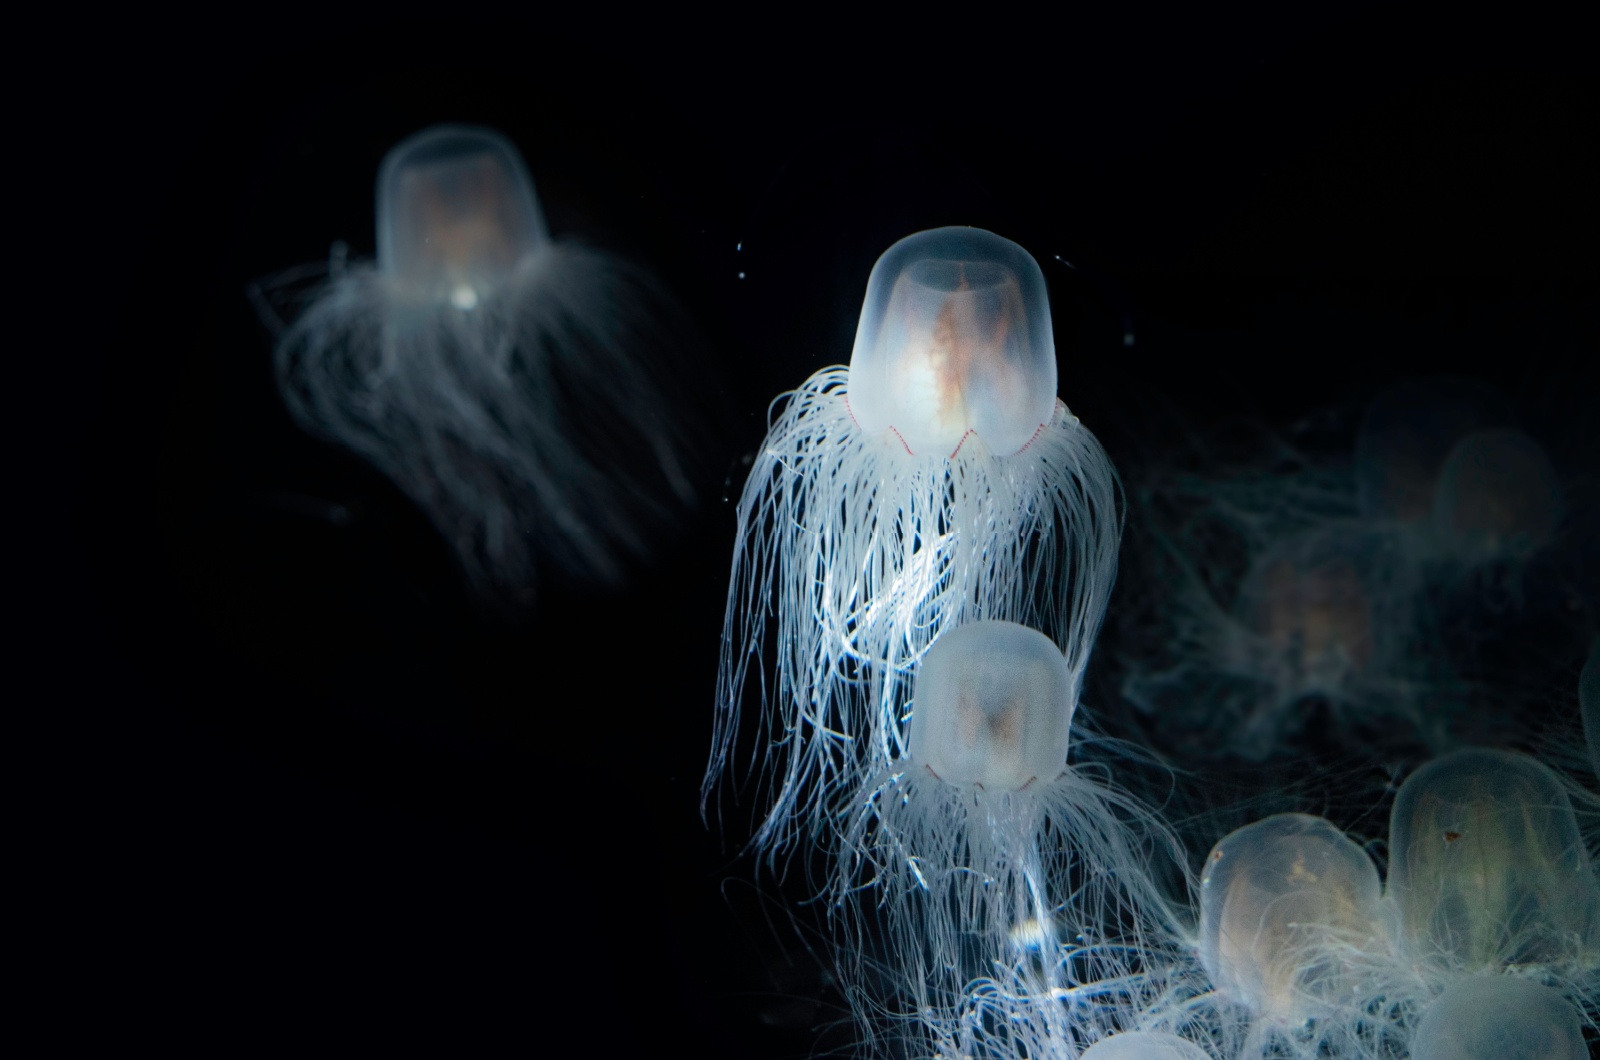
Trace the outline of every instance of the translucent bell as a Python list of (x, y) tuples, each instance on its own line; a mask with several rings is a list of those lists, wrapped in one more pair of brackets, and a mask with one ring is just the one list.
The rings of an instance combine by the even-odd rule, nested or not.
[(978, 785), (987, 790), (1019, 790), (1035, 780), (1048, 783), (1065, 770), (1075, 700), (1070, 672), (1061, 650), (1043, 633), (1015, 623), (989, 621), (958, 626), (944, 633), (927, 652), (918, 669), (909, 740), (910, 757), (950, 785)]
[(1257, 1013), (1289, 1021), (1308, 1019), (1349, 993), (1350, 954), (1371, 951), (1381, 943), (1381, 888), (1376, 868), (1365, 852), (1324, 818), (1292, 813), (1272, 816), (1232, 832), (1211, 850), (1201, 880), (1201, 960), (1216, 987)]
[(1411, 1052), (1412, 1060), (1587, 1060), (1579, 1013), (1556, 992), (1536, 982), (1511, 976), (1476, 977), (1452, 985), (1426, 1009), (1415, 1030)]
[(378, 180), (377, 237), (379, 269), (422, 298), (447, 298), (460, 309), (471, 309), (484, 294), (498, 288), (521, 262), (549, 239), (532, 183), (517, 151), (506, 138), (490, 129), (441, 124), (414, 135), (393, 148), (383, 161)]
[(1441, 959), (1453, 966), (1477, 967), (1579, 960), (1600, 941), (1600, 891), (1566, 791), (1552, 770), (1524, 755), (1491, 749), (1469, 749), (1438, 758), (1415, 771), (1400, 788), (1391, 813), (1388, 893), (1397, 909), (1407, 943), (1418, 956)]
[(1052, 327), (1044, 278), (1035, 260), (1019, 245), (980, 228), (948, 227), (916, 233), (896, 243), (879, 258), (871, 273), (851, 359), (848, 394), (851, 411), (861, 429), (873, 435), (891, 429), (911, 453), (952, 455), (970, 434), (976, 434), (995, 456), (1020, 452), (1054, 414), (1057, 379)]

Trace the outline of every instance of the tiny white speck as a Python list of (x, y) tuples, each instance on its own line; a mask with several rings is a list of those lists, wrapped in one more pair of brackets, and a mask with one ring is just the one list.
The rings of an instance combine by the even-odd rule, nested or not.
[(1135, 343), (1135, 335), (1131, 332), (1126, 332), (1123, 337), (1124, 346), (1132, 347)]
[(451, 295), (451, 303), (460, 310), (469, 310), (475, 307), (478, 301), (476, 293), (470, 286), (460, 285), (455, 288)]
[(738, 278), (742, 280), (745, 279), (746, 275), (742, 270), (738, 274)]
[(742, 252), (742, 241), (736, 244), (736, 252)]

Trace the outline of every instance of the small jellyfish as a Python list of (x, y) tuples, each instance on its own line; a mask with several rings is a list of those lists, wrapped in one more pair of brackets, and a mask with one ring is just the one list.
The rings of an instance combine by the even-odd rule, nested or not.
[[(906, 752), (905, 700), (910, 676), (935, 638), (958, 622), (1002, 618), (1040, 629), (1065, 657), (1072, 703), (1114, 579), (1121, 520), (1116, 474), (1097, 440), (1056, 396), (1055, 348), (1044, 278), (1035, 260), (1016, 244), (982, 229), (951, 227), (917, 233), (896, 243), (878, 260), (870, 276), (849, 367), (824, 368), (782, 401), (741, 496), (718, 687), (718, 716), (704, 794), (708, 798), (732, 753), (745, 685), (754, 672), (762, 692), (760, 754), (771, 751), (764, 775), (770, 790), (754, 846), (774, 851), (822, 825), (836, 799)], [(764, 655), (769, 620), (775, 624), (772, 655)]]
[(1374, 738), (1400, 743), (1431, 739), (1441, 724), (1436, 712), (1424, 712), (1417, 690), (1428, 678), (1434, 659), (1419, 647), (1415, 570), (1389, 537), (1354, 520), (1326, 518), (1257, 544), (1253, 552), (1235, 556), (1227, 577), (1215, 570), (1223, 564), (1201, 553), (1180, 557), (1174, 547), (1152, 571), (1167, 573), (1131, 634), (1150, 647), (1145, 653), (1123, 652), (1130, 665), (1121, 689), (1129, 704), (1147, 714), (1160, 739), (1178, 754), (1265, 760), (1296, 746), (1324, 748), (1336, 740), (1368, 752)]
[(1209, 1060), (1208, 1055), (1197, 1045), (1183, 1038), (1164, 1032), (1129, 1031), (1106, 1038), (1096, 1043), (1082, 1054), (1081, 1060)]
[(1512, 975), (1474, 977), (1451, 984), (1424, 1012), (1415, 1029), (1411, 1051), (1412, 1060), (1587, 1060), (1579, 1012), (1557, 992), (1536, 982)]
[(1579, 694), (1582, 720), (1591, 759), (1596, 774), (1600, 776), (1600, 637), (1596, 637), (1592, 644), (1580, 678), (1580, 689)]
[[(1119, 933), (1140, 942), (1165, 938), (1171, 922), (1157, 880), (1182, 862), (1179, 845), (1138, 801), (1067, 763), (1076, 699), (1076, 678), (1058, 647), (1039, 631), (1004, 621), (978, 621), (947, 630), (924, 655), (917, 673), (907, 751), (864, 785), (851, 810), (836, 887), (836, 906), (846, 908), (860, 887), (872, 888), (894, 952), (918, 988), (949, 1001), (975, 977), (995, 974), (1000, 966), (1032, 968), (1033, 991), (1048, 998), (1051, 991), (1126, 974), (1137, 957), (1110, 946), (1095, 951), (1093, 942)], [(1058, 967), (1058, 947), (1065, 939), (1074, 956)]]
[(1440, 557), (1471, 567), (1494, 561), (1525, 562), (1554, 536), (1563, 512), (1562, 492), (1556, 473), (1542, 447), (1522, 432), (1509, 428), (1476, 431), (1458, 440), (1441, 467), (1432, 512), (1432, 532)]
[(1351, 675), (1365, 671), (1374, 655), (1372, 595), (1353, 557), (1334, 555), (1294, 555), (1279, 549), (1261, 557), (1240, 588), (1240, 608), (1250, 627), (1263, 639), (1281, 696), (1291, 700), (1307, 694), (1336, 695)]
[(1590, 966), (1600, 945), (1600, 889), (1565, 787), (1552, 770), (1526, 755), (1490, 749), (1467, 749), (1431, 761), (1410, 775), (1399, 789), (1391, 812), (1387, 896), (1396, 910), (1404, 944), (1421, 964), (1456, 969), (1482, 969), (1529, 963), (1575, 970)]
[(1459, 439), (1475, 430), (1503, 425), (1510, 416), (1504, 401), (1481, 383), (1451, 375), (1404, 380), (1391, 386), (1373, 400), (1359, 430), (1355, 446), (1355, 471), (1360, 508), (1367, 517), (1415, 525), (1425, 524), (1433, 509), (1436, 482), (1444, 461)]
[(389, 151), (377, 177), (377, 264), (346, 267), (336, 258), (328, 283), (278, 334), (275, 357), (280, 393), (301, 428), (346, 447), (383, 472), (430, 517), (475, 589), (496, 602), (521, 602), (530, 594), (538, 564), (584, 580), (617, 581), (693, 500), (687, 440), (697, 433), (692, 386), (682, 378), (694, 343), (685, 315), (642, 269), (595, 249), (551, 239), (523, 161), (508, 139), (488, 129), (444, 124), (417, 133)]
[(1295, 813), (1277, 814), (1232, 832), (1211, 850), (1201, 880), (1200, 958), (1216, 988), (1260, 1017), (1278, 1025), (1292, 1026), (1318, 1016), (1360, 1007), (1359, 970), (1372, 967), (1385, 951), (1378, 871), (1366, 853), (1324, 818)]

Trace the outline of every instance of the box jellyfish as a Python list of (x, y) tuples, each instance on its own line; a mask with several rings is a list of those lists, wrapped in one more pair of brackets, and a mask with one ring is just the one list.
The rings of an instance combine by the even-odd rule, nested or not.
[(1322, 747), (1337, 738), (1367, 753), (1376, 737), (1387, 744), (1432, 739), (1441, 719), (1424, 712), (1416, 690), (1424, 683), (1432, 658), (1417, 649), (1419, 623), (1414, 570), (1388, 536), (1352, 519), (1322, 518), (1309, 527), (1255, 544), (1253, 554), (1235, 555), (1231, 576), (1219, 558), (1164, 549), (1149, 578), (1162, 590), (1142, 606), (1145, 612), (1132, 634), (1152, 647), (1127, 673), (1121, 688), (1129, 703), (1147, 715), (1162, 740), (1181, 754), (1266, 760), (1298, 742)]
[(683, 453), (686, 382), (678, 379), (690, 332), (682, 313), (643, 270), (596, 250), (551, 240), (524, 163), (509, 141), (488, 129), (445, 124), (417, 133), (388, 152), (377, 179), (377, 265), (333, 269), (329, 284), (278, 336), (275, 358), (281, 396), (300, 427), (350, 449), (383, 472), (429, 515), (475, 587), (491, 598), (516, 599), (531, 589), (537, 563), (583, 578), (617, 580), (629, 558), (645, 554), (652, 537), (692, 499)]
[(1391, 813), (1387, 894), (1398, 915), (1403, 941), (1419, 965), (1461, 970), (1533, 964), (1571, 971), (1591, 966), (1600, 950), (1600, 889), (1564, 785), (1553, 771), (1526, 755), (1490, 749), (1468, 749), (1439, 758), (1419, 768), (1400, 786)]
[[(1170, 923), (1156, 879), (1182, 862), (1178, 845), (1138, 802), (1068, 763), (1078, 678), (1056, 644), (1037, 630), (1005, 621), (979, 621), (949, 629), (925, 652), (916, 675), (906, 753), (866, 783), (852, 808), (836, 895), (840, 908), (855, 899), (854, 888), (872, 888), (896, 958), (904, 960), (908, 979), (948, 1003), (973, 979), (1019, 963), (1034, 969), (1033, 990), (1042, 996), (1127, 973), (1137, 956), (1092, 944), (1113, 934), (1159, 936)], [(1067, 939), (1071, 960), (1060, 963), (1058, 943)]]
[(1178, 1036), (1163, 1032), (1129, 1031), (1099, 1041), (1082, 1054), (1082, 1060), (1209, 1060), (1208, 1055), (1198, 1046)]
[(1366, 853), (1324, 818), (1295, 813), (1274, 815), (1232, 832), (1214, 846), (1207, 859), (1201, 882), (1200, 958), (1216, 988), (1261, 1018), (1288, 1027), (1315, 1017), (1360, 1008), (1365, 998), (1359, 976), (1385, 952), (1380, 883), (1376, 868)]
[[(754, 668), (763, 692), (761, 747), (780, 759), (767, 766), (771, 797), (754, 843), (775, 851), (794, 837), (800, 820), (818, 826), (837, 796), (906, 751), (904, 708), (907, 678), (939, 634), (959, 622), (1003, 618), (1041, 629), (1065, 656), (1073, 700), (1114, 579), (1120, 524), (1117, 478), (1100, 444), (1056, 396), (1055, 350), (1044, 279), (1035, 260), (1018, 245), (981, 229), (953, 227), (920, 232), (893, 244), (871, 271), (849, 368), (825, 368), (784, 399), (741, 495), (718, 688), (718, 715), (706, 790), (708, 795), (731, 754), (744, 686)], [(776, 626), (774, 673), (764, 671), (763, 647), (769, 615)]]
[(1469, 978), (1451, 985), (1424, 1012), (1414, 1031), (1411, 1060), (1586, 1060), (1589, 1054), (1584, 1044), (1579, 1014), (1558, 992), (1532, 981), (1508, 975)]
[(1425, 525), (1433, 510), (1436, 483), (1441, 468), (1457, 440), (1476, 430), (1504, 425), (1510, 415), (1504, 401), (1483, 384), (1461, 377), (1439, 376), (1404, 380), (1387, 388), (1373, 400), (1359, 430), (1355, 446), (1355, 472), (1361, 511), (1370, 518), (1410, 525)]
[(1495, 561), (1526, 561), (1553, 537), (1563, 513), (1562, 491), (1557, 475), (1542, 447), (1522, 432), (1507, 427), (1473, 432), (1457, 441), (1441, 468), (1432, 511), (1433, 536), (1441, 557), (1472, 567)]

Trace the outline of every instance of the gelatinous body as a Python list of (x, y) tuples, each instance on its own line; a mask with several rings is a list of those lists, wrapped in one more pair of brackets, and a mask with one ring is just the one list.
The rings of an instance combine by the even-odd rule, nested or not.
[(1433, 509), (1433, 530), (1441, 555), (1471, 566), (1497, 560), (1523, 561), (1547, 543), (1555, 532), (1563, 511), (1561, 488), (1554, 469), (1541, 447), (1524, 433), (1510, 428), (1476, 431), (1457, 441), (1441, 468)]
[(987, 791), (1018, 791), (1037, 781), (1049, 783), (1065, 769), (1074, 707), (1072, 676), (1058, 648), (1043, 634), (1011, 623), (974, 623), (950, 630), (925, 657), (915, 682), (918, 690), (911, 727), (908, 758), (945, 783), (956, 786), (972, 785)]
[(538, 568), (599, 580), (619, 580), (629, 559), (646, 555), (692, 500), (687, 440), (701, 431), (695, 412), (691, 326), (659, 285), (638, 267), (596, 250), (550, 240), (529, 176), (511, 142), (489, 129), (449, 125), (424, 130), (394, 148), (383, 162), (378, 183), (376, 266), (335, 267), (329, 281), (279, 334), (275, 356), (280, 392), (299, 425), (351, 450), (381, 470), (430, 516), (476, 590), (496, 602), (520, 602), (530, 594)]
[(1553, 771), (1527, 756), (1498, 750), (1470, 749), (1444, 756), (1419, 768), (1401, 786), (1392, 809), (1387, 894), (1397, 910), (1404, 943), (1419, 962), (1472, 969), (1527, 964), (1585, 967), (1592, 963), (1600, 943), (1600, 889), (1565, 789)]
[[(850, 368), (825, 368), (783, 400), (742, 493), (718, 686), (719, 713), (704, 793), (708, 799), (731, 756), (740, 713), (756, 711), (762, 725), (755, 757), (767, 791), (754, 843), (767, 850), (784, 849), (799, 833), (825, 833), (832, 809), (905, 753), (909, 678), (940, 634), (959, 623), (1000, 618), (1041, 630), (1064, 656), (1073, 703), (1114, 577), (1120, 521), (1116, 475), (1098, 442), (1055, 396), (1055, 352), (1042, 274), (1019, 246), (981, 229), (947, 228), (911, 235), (888, 249), (871, 273)], [(761, 687), (761, 704), (743, 702), (750, 683)], [(774, 660), (763, 658), (770, 626)]]
[(1098, 1042), (1082, 1054), (1082, 1060), (1209, 1060), (1208, 1056), (1199, 1046), (1175, 1035), (1159, 1032), (1143, 1032), (1133, 1031), (1115, 1035)]
[(1587, 1060), (1579, 1014), (1560, 994), (1540, 984), (1512, 975), (1472, 977), (1449, 986), (1424, 1012), (1414, 1032), (1411, 1060)]
[[(835, 892), (837, 908), (848, 911), (858, 902), (876, 906), (886, 926), (890, 954), (923, 1007), (955, 1004), (970, 980), (1025, 965), (1018, 977), (1030, 985), (1012, 992), (1044, 997), (1074, 976), (1117, 977), (1140, 959), (1138, 952), (1093, 945), (1120, 932), (1141, 942), (1146, 929), (1157, 935), (1170, 924), (1155, 875), (1182, 860), (1176, 843), (1141, 805), (1091, 776), (1079, 774), (1066, 762), (1076, 695), (1074, 676), (1058, 648), (1040, 632), (1010, 622), (982, 621), (950, 628), (928, 650), (916, 675), (908, 753), (866, 780), (851, 807)], [(1078, 951), (1073, 971), (1062, 969), (1059, 948), (1067, 942)], [(1041, 1007), (1026, 1017), (1049, 1021), (1057, 1014)]]
[(873, 270), (852, 356), (848, 405), (858, 425), (871, 436), (892, 431), (912, 453), (954, 453), (969, 434), (980, 437), (994, 455), (1019, 453), (1054, 417), (1057, 372), (1047, 293), (1038, 267), (1022, 248), (1001, 239), (979, 240), (966, 229), (943, 229), (902, 240), (885, 253)]
[(1215, 987), (1261, 1016), (1288, 1024), (1338, 1009), (1351, 1001), (1354, 971), (1384, 950), (1379, 881), (1375, 866), (1365, 852), (1324, 819), (1301, 814), (1278, 814), (1232, 832), (1212, 849), (1202, 875), (1200, 954)]
[(1367, 516), (1411, 525), (1426, 522), (1433, 510), (1439, 472), (1452, 448), (1464, 436), (1479, 429), (1501, 426), (1510, 417), (1504, 401), (1482, 384), (1452, 375), (1403, 380), (1388, 388), (1372, 402), (1359, 431), (1355, 447), (1357, 488), (1362, 509)]

